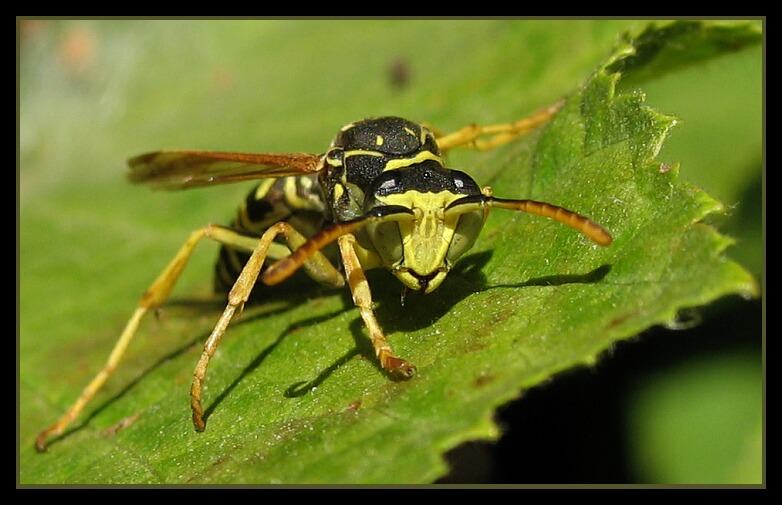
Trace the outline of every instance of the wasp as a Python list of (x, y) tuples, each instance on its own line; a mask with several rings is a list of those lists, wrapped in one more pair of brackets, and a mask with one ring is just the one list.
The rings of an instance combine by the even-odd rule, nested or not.
[[(43, 452), (50, 437), (59, 436), (74, 421), (118, 366), (144, 316), (164, 304), (198, 243), (207, 238), (222, 244), (215, 272), (215, 288), (227, 292), (227, 304), (207, 340), (194, 370), (190, 392), (193, 427), (198, 431), (204, 431), (203, 389), (208, 365), (233, 317), (243, 308), (258, 280), (266, 285), (276, 285), (302, 269), (315, 280), (326, 285), (349, 288), (369, 336), (380, 367), (391, 377), (408, 380), (417, 370), (412, 363), (395, 355), (374, 313), (372, 294), (364, 271), (384, 267), (403, 284), (403, 289), (428, 294), (441, 285), (456, 262), (473, 246), (492, 208), (508, 209), (550, 218), (577, 230), (601, 246), (611, 245), (612, 237), (601, 225), (573, 211), (541, 201), (494, 198), (489, 187), (481, 187), (467, 173), (446, 167), (443, 155), (459, 145), (486, 151), (537, 129), (561, 107), (561, 102), (517, 122), (485, 126), (471, 125), (446, 135), (401, 117), (379, 117), (354, 122), (342, 127), (324, 154), (288, 153), (238, 153), (184, 150), (157, 151), (129, 159), (129, 181), (169, 190), (184, 189), (250, 180), (263, 179), (249, 194), (231, 226), (207, 225), (193, 232), (143, 295), (104, 365), (65, 414), (36, 437), (36, 448)], [(327, 245), (338, 250), (338, 262), (326, 255)]]

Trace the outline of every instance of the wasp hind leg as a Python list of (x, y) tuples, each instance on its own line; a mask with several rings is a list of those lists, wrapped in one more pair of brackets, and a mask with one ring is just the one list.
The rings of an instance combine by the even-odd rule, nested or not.
[(465, 146), (480, 150), (489, 150), (514, 140), (530, 133), (547, 121), (564, 105), (564, 99), (552, 105), (535, 113), (530, 116), (514, 122), (484, 126), (472, 124), (446, 135), (437, 135), (437, 141), (441, 150), (445, 152), (455, 147)]
[(244, 236), (224, 227), (209, 225), (193, 232), (182, 246), (173, 259), (143, 294), (135, 311), (127, 323), (103, 367), (59, 420), (42, 431), (36, 438), (36, 448), (40, 451), (45, 451), (48, 438), (61, 435), (65, 430), (79, 415), (87, 404), (95, 395), (114, 372), (119, 364), (135, 334), (144, 315), (162, 305), (169, 296), (197, 244), (204, 238), (211, 238), (219, 242), (250, 249), (254, 248), (259, 239)]
[[(269, 245), (277, 234), (283, 233), (293, 246), (306, 242), (305, 238), (283, 222), (271, 228), (260, 238), (244, 235), (230, 228), (214, 225), (209, 225), (193, 232), (181, 247), (172, 260), (143, 294), (135, 311), (126, 324), (103, 367), (90, 382), (77, 399), (57, 421), (40, 432), (36, 438), (35, 444), (38, 451), (45, 451), (49, 439), (62, 434), (71, 425), (116, 369), (137, 331), (141, 321), (145, 315), (161, 306), (169, 296), (198, 243), (206, 237), (226, 245), (253, 253), (254, 263), (262, 265)], [(210, 357), (236, 309), (242, 305), (253, 285), (248, 280), (249, 274), (241, 277), (232, 291), (236, 292), (211, 335), (204, 352)], [(323, 255), (316, 254), (304, 265), (309, 272), (316, 272), (318, 280), (339, 285), (345, 283), (340, 274)], [(191, 399), (191, 404), (200, 403), (200, 393), (208, 361), (203, 355), (194, 374), (199, 386), (192, 387), (198, 394), (198, 403)]]

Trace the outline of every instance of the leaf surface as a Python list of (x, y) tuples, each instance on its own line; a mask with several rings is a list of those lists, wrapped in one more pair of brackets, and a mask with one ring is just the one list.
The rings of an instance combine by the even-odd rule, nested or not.
[[(137, 298), (191, 229), (215, 219), (212, 201), (221, 196), (238, 202), (245, 188), (144, 195), (142, 207), (135, 203), (139, 188), (110, 189), (105, 173), (90, 175), (88, 165), (84, 185), (70, 179), (66, 171), (57, 185), (30, 177), (47, 153), (33, 150), (23, 162), (20, 246), (20, 479), (22, 483), (428, 483), (448, 472), (441, 455), (464, 441), (498, 438), (494, 409), (566, 369), (595, 363), (612, 346), (657, 324), (676, 324), (683, 309), (703, 305), (727, 294), (756, 295), (758, 287), (750, 274), (722, 254), (732, 242), (703, 221), (724, 207), (695, 186), (679, 181), (677, 164), (656, 158), (676, 119), (648, 108), (639, 90), (617, 91), (624, 68), (640, 74), (646, 62), (632, 59), (638, 40), (622, 41), (610, 56), (572, 90), (563, 109), (539, 133), (490, 153), (455, 152), (450, 165), (473, 174), (499, 197), (537, 199), (570, 208), (604, 225), (615, 236), (613, 245), (602, 249), (569, 228), (537, 216), (494, 210), (478, 242), (437, 292), (425, 296), (409, 295), (402, 306), (399, 284), (383, 271), (369, 272), (378, 316), (397, 354), (417, 364), (419, 374), (408, 382), (392, 382), (378, 367), (348, 293), (284, 288), (245, 313), (230, 329), (211, 364), (206, 389), (207, 431), (195, 434), (190, 423), (188, 387), (201, 344), (221, 311), (220, 303), (207, 303), (211, 257), (199, 250), (161, 317), (147, 319), (124, 364), (74, 428), (41, 455), (31, 451), (36, 432), (62, 412), (100, 366)], [(491, 82), (465, 75), (451, 88), (422, 87), (395, 102), (401, 112), (431, 110), (436, 119), (459, 120), (431, 104), (464, 96), (465, 110), (481, 110), (473, 120), (499, 117), (469, 98), (471, 86), (500, 101), (522, 86), (516, 76)], [(488, 38), (501, 36), (496, 54), (467, 53), (462, 66), (494, 67), (497, 58), (518, 59), (517, 26), (500, 24), (501, 30), (460, 26)], [(328, 110), (331, 100), (306, 87), (285, 131), (314, 137), (310, 104), (323, 102), (324, 115), (336, 120), (343, 113)], [(371, 80), (359, 88), (348, 66), (326, 91), (355, 90), (354, 102), (370, 103), (367, 86), (377, 95), (383, 85)], [(321, 35), (296, 24), (290, 26), (314, 56), (294, 64), (321, 70)], [(136, 126), (169, 110), (163, 95), (139, 101), (148, 107), (124, 113), (123, 120)], [(238, 53), (252, 54), (254, 29), (237, 22), (234, 43)], [(238, 94), (216, 94), (222, 105), (204, 110), (206, 116), (231, 109), (251, 88), (240, 82)], [(555, 77), (532, 73), (526, 90), (552, 101), (559, 97), (543, 90)], [(130, 136), (128, 144), (150, 143), (156, 133), (174, 128), (162, 118), (150, 124), (144, 138)], [(216, 61), (212, 86), (230, 86), (232, 62)], [(264, 78), (259, 68), (257, 87), (275, 96), (286, 96), (283, 82)], [(265, 26), (265, 43), (288, 41), (290, 33), (273, 24)], [(131, 103), (148, 84), (135, 81), (124, 91)], [(317, 151), (281, 138), (278, 150)], [(272, 116), (282, 103), (254, 100)], [(35, 105), (23, 101), (22, 119), (32, 120)], [(108, 154), (99, 141), (89, 154), (96, 160)], [(166, 141), (187, 142), (182, 133), (162, 133)], [(120, 159), (111, 159), (105, 172), (121, 173)], [(47, 254), (52, 243), (67, 244), (59, 255)], [(343, 42), (361, 56), (359, 38)], [(529, 113), (542, 103), (514, 104)], [(232, 128), (215, 120), (209, 132)], [(387, 112), (373, 105), (364, 116)], [(83, 211), (86, 201), (103, 212)], [(380, 28), (378, 37), (398, 37)], [(269, 51), (266, 63), (280, 57)], [(62, 170), (77, 170), (75, 161)]]

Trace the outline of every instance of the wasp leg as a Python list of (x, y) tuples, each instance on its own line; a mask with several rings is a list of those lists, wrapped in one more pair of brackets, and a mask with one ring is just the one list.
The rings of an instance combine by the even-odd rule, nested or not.
[[(204, 238), (209, 238), (226, 245), (249, 252), (256, 250), (259, 246), (260, 240), (256, 237), (247, 236), (229, 228), (213, 225), (208, 225), (192, 233), (171, 261), (145, 292), (142, 296), (136, 309), (127, 323), (103, 367), (59, 420), (39, 433), (35, 443), (38, 451), (45, 451), (48, 438), (61, 435), (65, 430), (79, 415), (87, 404), (97, 393), (106, 381), (115, 371), (134, 336), (144, 315), (148, 312), (161, 306), (168, 298), (197, 244)], [(316, 254), (302, 265), (320, 282), (329, 282), (338, 286), (344, 284), (344, 280), (338, 270), (332, 266), (322, 254)], [(288, 231), (289, 241), (296, 246), (307, 240), (300, 234)]]
[(354, 302), (359, 309), (362, 318), (366, 326), (377, 357), (382, 367), (393, 376), (404, 379), (412, 378), (417, 368), (405, 360), (395, 356), (378, 322), (372, 309), (372, 297), (369, 285), (358, 257), (356, 250), (357, 245), (355, 237), (351, 234), (340, 236), (338, 240), (348, 284), (350, 287)]
[(381, 265), (380, 257), (358, 245), (352, 232), (370, 222), (412, 219), (413, 212), (405, 207), (389, 205), (373, 211), (357, 219), (325, 228), (295, 250), (288, 256), (268, 266), (262, 275), (262, 281), (269, 286), (284, 280), (326, 245), (336, 240), (340, 248), (345, 275), (355, 303), (369, 332), (370, 338), (381, 365), (391, 375), (401, 378), (409, 378), (415, 373), (416, 367), (394, 355), (372, 310), (372, 297), (368, 282), (364, 274), (364, 269), (370, 269)]
[(214, 225), (208, 225), (192, 233), (173, 259), (143, 294), (135, 311), (127, 323), (103, 367), (82, 392), (79, 397), (59, 420), (42, 431), (36, 438), (36, 448), (40, 451), (45, 451), (47, 440), (53, 436), (59, 436), (78, 416), (107, 380), (114, 372), (125, 353), (143, 317), (146, 313), (159, 307), (168, 297), (198, 242), (204, 238), (210, 238), (222, 243), (249, 250), (254, 249), (259, 239), (242, 235), (230, 229)]
[[(266, 259), (270, 247), (277, 236), (282, 234), (291, 249), (295, 249), (307, 242), (306, 238), (286, 222), (279, 222), (267, 229), (257, 242), (248, 261), (228, 294), (228, 304), (207, 340), (200, 358), (195, 367), (191, 387), (191, 406), (193, 423), (196, 430), (202, 432), (205, 428), (204, 412), (202, 402), (203, 388), (209, 363), (216, 350), (219, 343), (236, 311), (240, 311), (248, 299)], [(308, 273), (320, 281), (339, 286), (344, 285), (344, 279), (340, 273), (320, 251), (315, 251), (313, 255), (298, 265), (306, 268)], [(298, 268), (288, 271), (288, 277)]]
[(438, 145), (444, 153), (454, 147), (467, 146), (479, 150), (490, 150), (532, 132), (553, 116), (564, 104), (564, 99), (530, 116), (514, 122), (501, 124), (483, 126), (479, 125), (470, 125), (454, 132), (437, 138)]

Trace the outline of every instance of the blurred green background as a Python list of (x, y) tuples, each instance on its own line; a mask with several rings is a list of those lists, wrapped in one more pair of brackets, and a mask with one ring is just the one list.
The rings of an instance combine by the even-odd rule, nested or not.
[[(18, 23), (19, 76), (18, 271), (20, 419), (30, 420), (24, 392), (37, 389), (35, 367), (45, 366), (38, 355), (54, 323), (75, 349), (110, 345), (110, 335), (96, 343), (78, 332), (84, 321), (127, 312), (136, 302), (138, 278), (154, 274), (141, 266), (180, 245), (184, 233), (205, 223), (227, 219), (247, 188), (223, 187), (204, 192), (155, 194), (124, 183), (124, 161), (131, 155), (163, 147), (247, 151), (322, 151), (338, 125), (367, 116), (393, 114), (431, 123), (448, 131), (470, 123), (493, 123), (518, 118), (576, 89), (608, 53), (624, 30), (642, 30), (648, 20), (497, 20), (310, 20), (134, 21), (24, 20)], [(684, 316), (681, 329), (655, 328), (619, 346), (593, 369), (569, 372), (497, 413), (506, 433), (497, 444), (467, 444), (448, 455), (455, 469), (445, 482), (571, 483), (760, 483), (763, 479), (763, 300), (728, 299)], [(764, 281), (763, 88), (763, 48), (758, 45), (641, 84), (649, 105), (682, 120), (662, 150), (660, 161), (681, 163), (681, 178), (699, 185), (728, 206), (728, 214), (713, 223), (738, 242), (728, 253)], [(212, 257), (200, 254), (181, 281), (181, 292), (208, 290)], [(91, 274), (75, 297), (72, 276), (87, 266)]]

